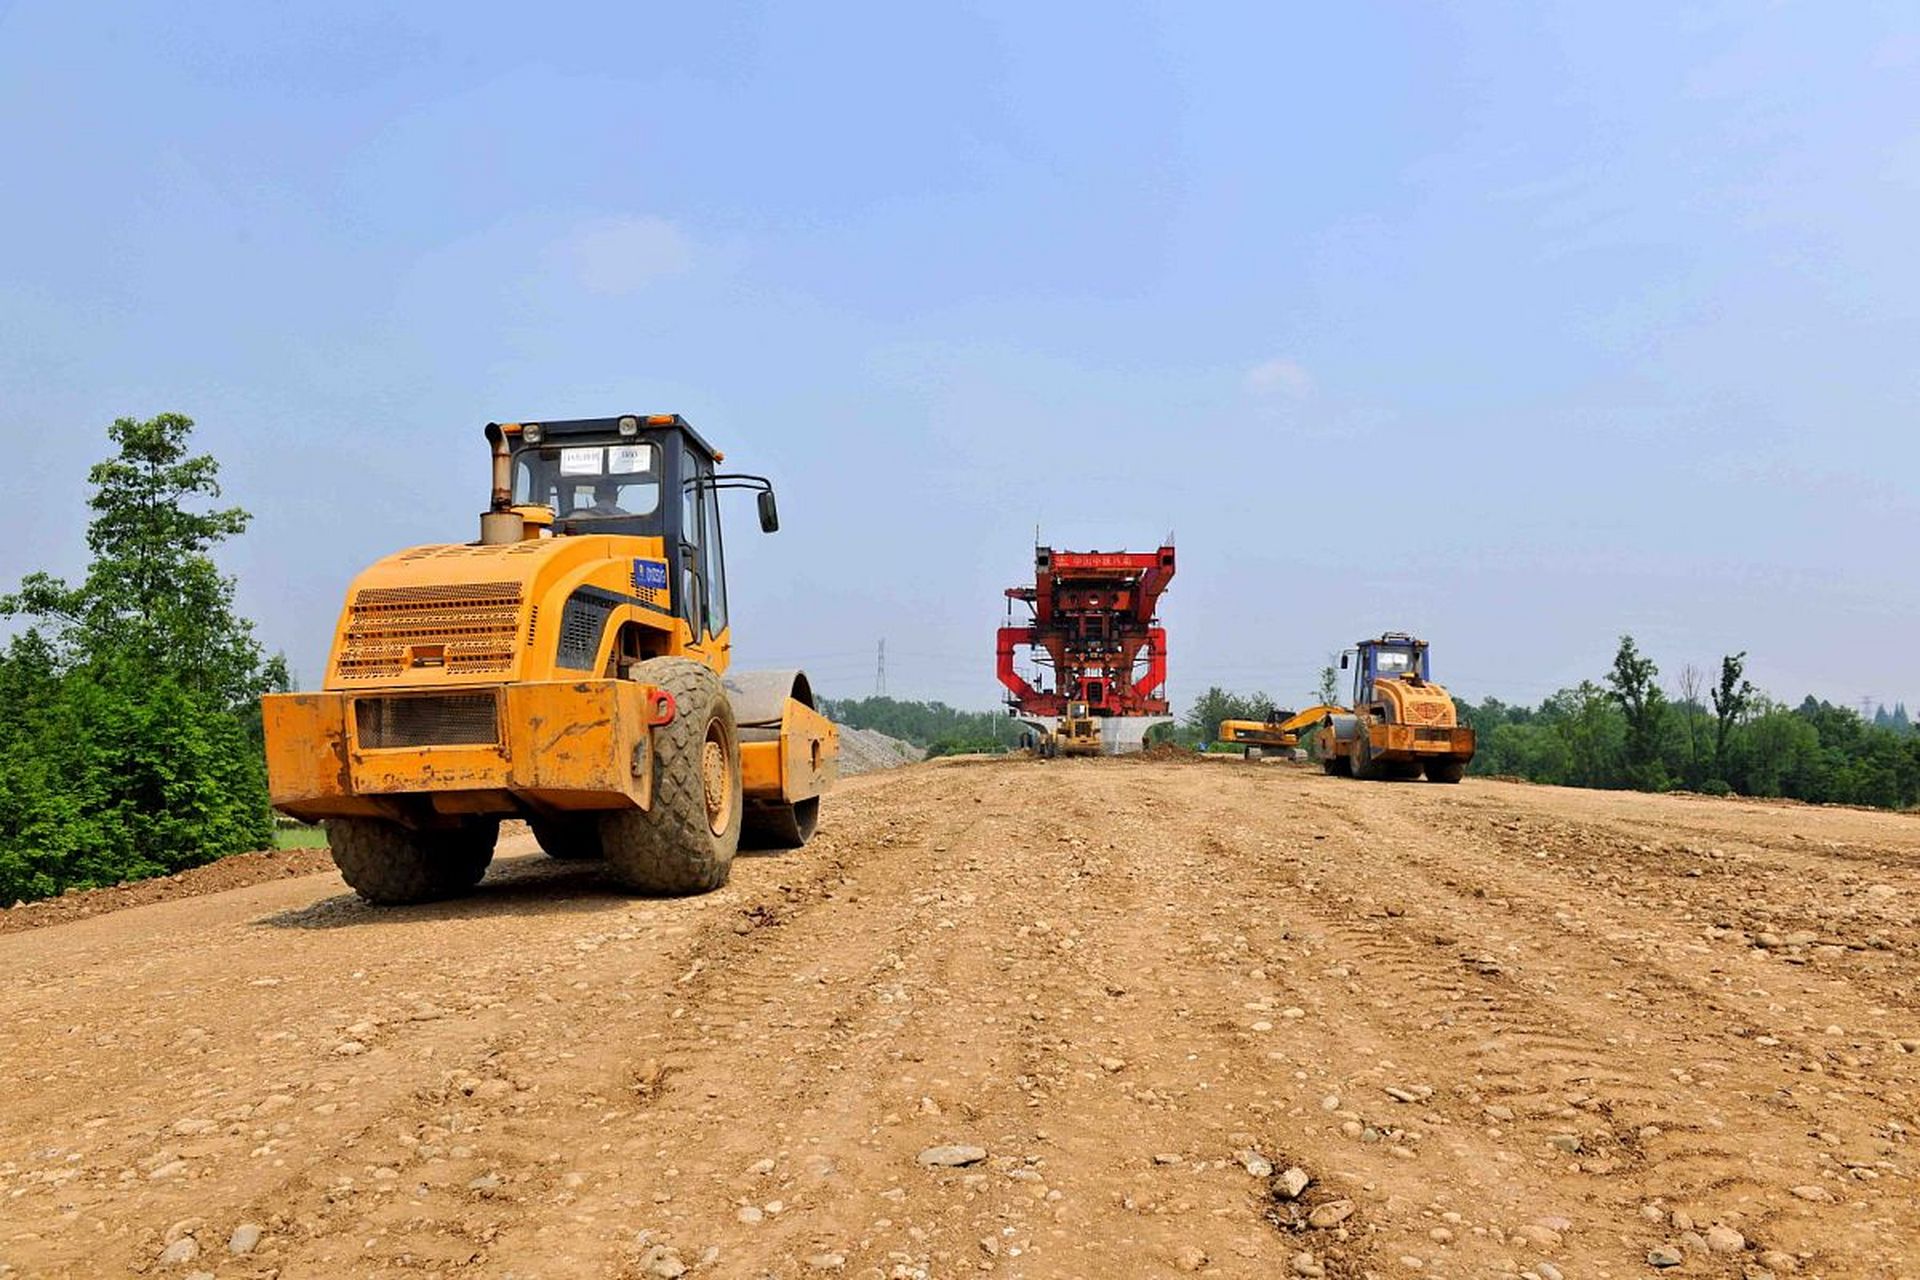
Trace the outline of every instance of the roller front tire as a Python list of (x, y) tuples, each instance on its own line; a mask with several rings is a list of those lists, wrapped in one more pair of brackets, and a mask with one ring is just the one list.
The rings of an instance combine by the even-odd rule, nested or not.
[(653, 801), (648, 811), (627, 810), (600, 816), (600, 842), (612, 877), (626, 888), (647, 894), (684, 895), (710, 891), (726, 884), (744, 825), (738, 730), (730, 702), (718, 676), (704, 664), (681, 658), (658, 658), (636, 665), (631, 678), (660, 687), (671, 693), (677, 711), (672, 722), (654, 731), (651, 756)]

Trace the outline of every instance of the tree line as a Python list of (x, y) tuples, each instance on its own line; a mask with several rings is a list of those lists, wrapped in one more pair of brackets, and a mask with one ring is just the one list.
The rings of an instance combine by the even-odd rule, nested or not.
[(89, 565), (77, 586), (45, 572), (32, 573), (0, 601), (0, 614), (17, 628), (0, 651), (0, 904), (176, 871), (229, 854), (267, 847), (273, 840), (258, 711), (260, 694), (288, 686), (285, 662), (264, 654), (247, 621), (234, 611), (234, 579), (220, 574), (209, 552), (246, 529), (250, 516), (238, 507), (208, 508), (220, 494), (215, 460), (188, 452), (192, 420), (168, 413), (145, 421), (123, 417), (108, 429), (116, 454), (90, 470)]
[(1625, 635), (1604, 678), (1561, 690), (1534, 707), (1507, 704), (1490, 697), (1476, 705), (1458, 704), (1478, 737), (1478, 751), (1469, 771), (1584, 787), (1695, 791), (1905, 809), (1920, 803), (1920, 742), (1902, 708), (1872, 716), (1808, 696), (1796, 705), (1779, 702), (1754, 687), (1745, 675), (1746, 652), (1724, 656), (1713, 674), (1683, 666), (1670, 692), (1659, 684), (1658, 667)]
[(821, 699), (820, 711), (839, 724), (883, 733), (925, 749), (929, 758), (943, 755), (1003, 752), (1021, 743), (1027, 727), (1003, 713), (958, 710), (942, 702), (906, 700), (877, 696), (857, 699)]

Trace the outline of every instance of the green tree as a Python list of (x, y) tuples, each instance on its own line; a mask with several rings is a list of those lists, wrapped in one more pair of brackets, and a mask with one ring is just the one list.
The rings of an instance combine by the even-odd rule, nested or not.
[(1339, 695), (1337, 665), (1337, 661), (1331, 661), (1321, 669), (1315, 694), (1316, 705), (1339, 705)]
[(870, 729), (926, 748), (945, 743), (949, 753), (963, 748), (967, 751), (1005, 748), (1019, 742), (1027, 727), (1003, 713), (958, 710), (940, 702), (913, 701), (878, 696), (860, 699), (821, 699), (821, 709), (830, 719), (849, 727)]
[(1545, 783), (1566, 784), (1573, 780), (1572, 737), (1540, 724), (1507, 722), (1494, 725), (1491, 730), (1477, 736), (1476, 754), (1471, 766), (1476, 773), (1518, 777)]
[(1685, 752), (1680, 771), (1688, 787), (1698, 789), (1706, 783), (1709, 769), (1705, 751), (1705, 707), (1702, 700), (1703, 673), (1693, 663), (1683, 665), (1678, 682), (1679, 697), (1676, 706), (1685, 742)]
[(1740, 794), (1765, 797), (1787, 796), (1821, 801), (1828, 798), (1818, 731), (1806, 717), (1761, 699), (1756, 699), (1753, 715), (1730, 740), (1727, 780)]
[(1558, 736), (1562, 750), (1553, 757), (1564, 761), (1565, 783), (1575, 786), (1599, 788), (1618, 787), (1623, 779), (1620, 766), (1626, 733), (1624, 716), (1608, 693), (1590, 681), (1583, 681), (1573, 689), (1560, 690), (1541, 705), (1538, 722)]
[(1747, 654), (1744, 650), (1738, 654), (1723, 656), (1719, 681), (1710, 694), (1715, 718), (1714, 765), (1717, 776), (1726, 778), (1728, 744), (1733, 727), (1751, 708), (1755, 694), (1754, 686), (1744, 678), (1744, 664)]
[(1620, 708), (1626, 720), (1625, 771), (1630, 785), (1642, 790), (1664, 790), (1669, 783), (1661, 752), (1668, 711), (1667, 699), (1655, 681), (1659, 670), (1652, 660), (1640, 654), (1631, 635), (1623, 635), (1607, 680), (1609, 695)]
[(1275, 708), (1273, 700), (1265, 694), (1239, 695), (1214, 686), (1210, 688), (1196, 700), (1183, 719), (1183, 727), (1195, 745), (1216, 742), (1219, 737), (1221, 723), (1227, 719), (1264, 721)]
[(49, 629), (65, 660), (116, 666), (129, 663), (142, 670), (171, 677), (231, 708), (287, 683), (283, 660), (265, 658), (249, 623), (234, 613), (234, 579), (221, 574), (208, 553), (218, 544), (244, 532), (251, 517), (237, 506), (200, 512), (192, 504), (220, 496), (217, 462), (210, 456), (187, 453), (193, 422), (181, 414), (164, 414), (148, 420), (117, 419), (108, 430), (119, 454), (92, 468), (88, 545), (93, 557), (84, 580), (77, 588), (43, 572), (29, 575), (16, 593), (0, 599), (0, 613), (30, 618)]
[(89, 570), (78, 587), (38, 572), (0, 600), (0, 613), (27, 623), (0, 656), (0, 687), (10, 695), (0, 718), (0, 897), (27, 897), (170, 871), (270, 843), (272, 828), (256, 728), (258, 695), (287, 684), (284, 662), (266, 656), (233, 605), (234, 585), (211, 560), (211, 549), (244, 530), (249, 517), (238, 508), (201, 509), (219, 493), (215, 460), (187, 452), (192, 421), (170, 413), (148, 420), (120, 419), (108, 430), (118, 453), (92, 470)]

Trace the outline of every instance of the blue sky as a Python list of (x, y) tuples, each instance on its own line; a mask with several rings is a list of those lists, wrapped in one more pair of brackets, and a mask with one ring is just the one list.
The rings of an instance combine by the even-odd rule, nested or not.
[(781, 492), (785, 530), (763, 539), (743, 499), (730, 526), (737, 655), (752, 666), (804, 662), (828, 693), (867, 693), (883, 635), (892, 692), (989, 706), (1001, 589), (1030, 575), (1033, 530), (1058, 547), (1151, 547), (1171, 528), (1183, 559), (1165, 606), (1176, 702), (1213, 683), (1298, 699), (1329, 651), (1387, 626), (1424, 633), (1455, 692), (1530, 701), (1604, 669), (1625, 630), (1672, 675), (1745, 648), (1755, 681), (1782, 697), (1920, 699), (1908, 663), (1920, 591), (1912, 560), (1920, 454), (1920, 15), (1904, 4), (1170, 4), (424, 6), (0, 4), (0, 435), (11, 451), (0, 494), (18, 518), (0, 550), (0, 580), (82, 564), (85, 477), (114, 415), (189, 412), (256, 526), (226, 557), (263, 638), (316, 681), (344, 584), (362, 564), (400, 545), (471, 538), (488, 481), (479, 427), (488, 420), (677, 411)]

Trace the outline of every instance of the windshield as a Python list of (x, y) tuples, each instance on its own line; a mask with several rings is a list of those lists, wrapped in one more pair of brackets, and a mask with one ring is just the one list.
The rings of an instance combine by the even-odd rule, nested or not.
[(1380, 648), (1375, 651), (1375, 673), (1378, 678), (1393, 678), (1418, 669), (1413, 653), (1409, 650)]
[(652, 515), (659, 509), (661, 494), (659, 451), (655, 443), (645, 441), (612, 445), (573, 445), (523, 449), (514, 458), (514, 503), (549, 505), (560, 520), (618, 519)]

